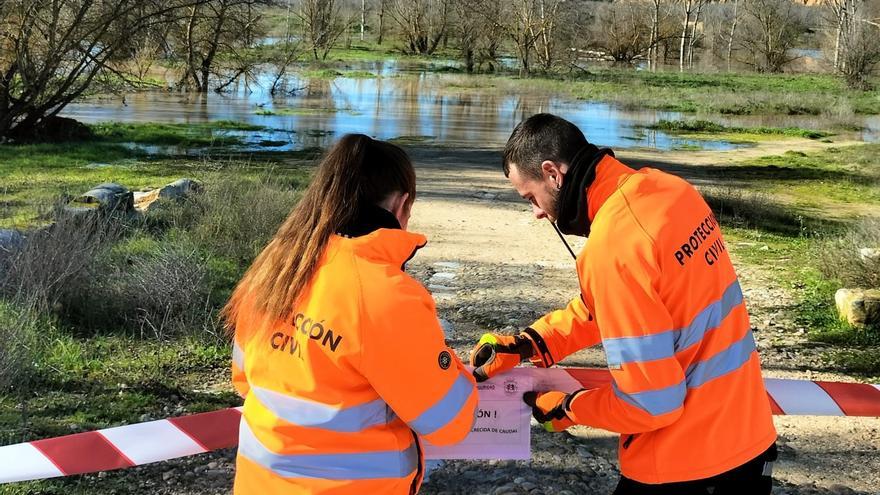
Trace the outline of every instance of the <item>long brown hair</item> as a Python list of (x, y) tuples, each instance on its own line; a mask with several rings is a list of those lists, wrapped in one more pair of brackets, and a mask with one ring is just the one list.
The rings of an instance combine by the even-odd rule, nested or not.
[(316, 270), (331, 235), (354, 219), (361, 207), (380, 203), (396, 192), (409, 194), (408, 204), (415, 199), (415, 172), (409, 157), (400, 147), (359, 134), (349, 134), (342, 137), (327, 153), (318, 166), (315, 176), (299, 202), (271, 240), (244, 275), (222, 312), (227, 328), (232, 330), (244, 303), (261, 321), (250, 327), (236, 330), (249, 334), (274, 321), (291, 319), (298, 296), (306, 289)]

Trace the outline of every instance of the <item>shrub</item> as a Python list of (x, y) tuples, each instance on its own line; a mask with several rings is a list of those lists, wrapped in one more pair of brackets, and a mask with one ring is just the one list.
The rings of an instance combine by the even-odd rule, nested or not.
[(880, 219), (874, 218), (867, 218), (858, 222), (842, 236), (824, 243), (820, 250), (820, 267), (824, 275), (830, 279), (835, 280), (847, 287), (860, 288), (880, 288), (880, 256), (876, 250), (880, 250)]
[(28, 232), (24, 243), (16, 249), (1, 253), (0, 266), (3, 277), (0, 281), (0, 294), (17, 301), (26, 302), (41, 310), (63, 307), (68, 300), (89, 289), (96, 260), (107, 247), (122, 234), (123, 223), (114, 215), (108, 216), (96, 213), (76, 216), (61, 213), (54, 224)]
[(204, 262), (194, 248), (174, 244), (161, 246), (154, 255), (136, 259), (129, 270), (122, 273), (119, 298), (122, 303), (136, 311), (135, 320), (139, 325), (142, 332), (149, 331), (161, 339), (164, 335), (198, 331), (205, 317), (208, 296), (211, 289), (206, 283), (206, 270)]
[(226, 171), (222, 174), (206, 181), (205, 192), (179, 204), (164, 205), (149, 222), (184, 231), (198, 248), (213, 255), (232, 260), (242, 265), (249, 265), (276, 232), (295, 204), (299, 196), (297, 187), (274, 180), (269, 173), (256, 177), (248, 177), (241, 174)]
[(712, 209), (720, 223), (724, 226), (731, 226), (762, 230), (779, 234), (794, 236), (805, 235), (808, 231), (808, 226), (803, 216), (793, 213), (784, 206), (771, 200), (768, 195), (731, 188), (706, 187), (701, 189), (704, 198)]
[(0, 300), (0, 391), (7, 391), (11, 389), (26, 390), (28, 384), (33, 377), (36, 368), (34, 364), (37, 354), (38, 336), (41, 330), (41, 321), (34, 311), (11, 303), (7, 301)]

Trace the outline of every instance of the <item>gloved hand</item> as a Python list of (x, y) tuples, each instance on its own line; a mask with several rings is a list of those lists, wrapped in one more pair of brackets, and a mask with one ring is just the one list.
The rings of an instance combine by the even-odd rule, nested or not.
[(522, 361), (533, 356), (535, 352), (535, 346), (532, 339), (524, 334), (513, 336), (485, 333), (472, 351), (470, 358), (471, 364), (474, 368), (473, 374), (477, 382), (482, 382), (492, 377), (510, 370), (516, 366)]
[(574, 425), (574, 421), (570, 419), (567, 413), (567, 406), (570, 399), (571, 395), (560, 391), (552, 391), (548, 392), (526, 392), (523, 397), (524, 402), (532, 408), (533, 417), (549, 432), (560, 432)]

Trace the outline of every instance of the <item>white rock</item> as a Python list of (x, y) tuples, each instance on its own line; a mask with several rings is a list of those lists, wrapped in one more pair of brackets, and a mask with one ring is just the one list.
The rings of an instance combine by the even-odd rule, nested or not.
[(170, 199), (181, 199), (193, 193), (201, 191), (202, 187), (200, 183), (192, 179), (186, 178), (182, 178), (163, 187), (159, 193), (159, 197)]
[(461, 264), (458, 262), (434, 262), (433, 266), (441, 269), (452, 270), (457, 270), (461, 268)]
[(880, 248), (870, 248), (867, 247), (859, 249), (859, 256), (862, 261), (880, 261)]
[(835, 295), (835, 300), (840, 318), (846, 321), (855, 327), (880, 326), (880, 289), (839, 289)]

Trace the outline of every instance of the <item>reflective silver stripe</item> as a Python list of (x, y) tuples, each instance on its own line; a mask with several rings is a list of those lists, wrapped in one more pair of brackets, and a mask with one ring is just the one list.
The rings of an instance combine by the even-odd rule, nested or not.
[(456, 418), (468, 400), (475, 392), (475, 388), (469, 379), (461, 372), (458, 377), (444, 396), (418, 417), (408, 423), (416, 432), (423, 436), (429, 435), (445, 426)]
[(379, 399), (356, 406), (345, 408), (340, 408), (312, 401), (297, 398), (261, 387), (252, 385), (250, 391), (262, 405), (279, 418), (299, 426), (320, 428), (340, 432), (358, 432), (373, 426), (386, 424), (394, 420), (396, 416), (383, 400)]
[(232, 361), (239, 369), (244, 370), (244, 353), (242, 349), (239, 345), (237, 341), (233, 340), (233, 344)]
[(619, 390), (616, 382), (612, 382), (613, 391), (622, 400), (655, 416), (673, 411), (683, 404), (688, 389), (695, 388), (715, 379), (738, 370), (748, 362), (757, 348), (752, 334), (749, 330), (743, 338), (710, 358), (690, 365), (685, 373), (685, 380), (675, 385), (665, 388), (634, 393), (626, 393)]
[(628, 403), (643, 410), (653, 416), (657, 416), (674, 411), (679, 408), (683, 404), (687, 391), (684, 380), (676, 385), (665, 388), (634, 393), (625, 393), (619, 390), (615, 382), (612, 382), (612, 387), (614, 392), (619, 398)]
[(721, 299), (711, 304), (698, 314), (687, 327), (683, 328), (676, 336), (675, 343), (676, 352), (679, 352), (701, 341), (706, 332), (718, 327), (734, 308), (743, 303), (743, 295), (738, 280), (734, 281), (723, 293)]
[(616, 367), (626, 363), (637, 362), (644, 362), (668, 358), (701, 341), (706, 333), (719, 326), (732, 310), (743, 302), (743, 297), (738, 280), (736, 280), (726, 288), (720, 299), (708, 305), (695, 316), (688, 325), (682, 328), (668, 331), (640, 336), (612, 338), (603, 339), (602, 343), (605, 350), (609, 366)]
[(412, 474), (418, 468), (419, 456), (415, 441), (404, 451), (384, 451), (360, 453), (291, 455), (278, 454), (270, 451), (256, 438), (245, 419), (241, 419), (238, 454), (284, 478), (305, 478), (335, 480), (353, 480), (395, 478), (403, 478)]
[(756, 349), (756, 345), (750, 329), (743, 338), (722, 351), (714, 355), (709, 359), (691, 364), (685, 372), (688, 388), (695, 388), (715, 379), (737, 370), (747, 363)]

